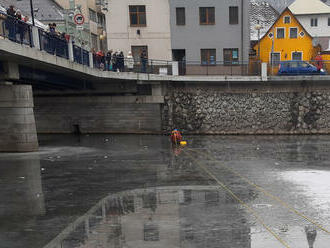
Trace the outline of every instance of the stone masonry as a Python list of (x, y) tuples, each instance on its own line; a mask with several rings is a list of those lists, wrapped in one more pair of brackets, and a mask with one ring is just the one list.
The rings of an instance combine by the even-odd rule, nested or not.
[(330, 133), (330, 90), (326, 89), (282, 88), (271, 87), (267, 89), (249, 90), (229, 90), (222, 87), (212, 86), (191, 86), (187, 85), (184, 87), (173, 86), (168, 88), (163, 109), (163, 131), (167, 132), (174, 128), (178, 128), (186, 133), (199, 134), (305, 134)]

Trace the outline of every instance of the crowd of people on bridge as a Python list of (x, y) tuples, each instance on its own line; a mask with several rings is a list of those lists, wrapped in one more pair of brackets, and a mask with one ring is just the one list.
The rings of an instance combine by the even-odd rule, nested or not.
[[(7, 9), (6, 12), (7, 16), (5, 18), (5, 30), (7, 30), (7, 35), (9, 40), (21, 43), (25, 43), (24, 42), (25, 39), (29, 39), (31, 37), (25, 37), (28, 30), (29, 31), (30, 31), (29, 18), (27, 15), (23, 16), (20, 10), (16, 9), (14, 5), (10, 5)], [(70, 36), (65, 33), (58, 32), (56, 29), (56, 23), (49, 23), (47, 29), (44, 30), (49, 36), (63, 40), (67, 41), (68, 42), (70, 38)], [(19, 38), (16, 37), (19, 36)]]
[[(128, 71), (133, 71), (136, 65), (136, 59), (138, 58), (134, 58), (131, 51), (128, 52), (126, 58), (123, 52), (119, 50), (115, 51), (111, 50), (104, 52), (101, 50), (97, 51), (97, 53), (95, 49), (92, 49), (91, 51), (93, 55), (94, 67), (98, 68), (101, 70), (107, 71), (122, 72), (127, 70)], [(146, 51), (142, 49), (139, 59), (140, 70), (142, 73), (146, 73), (147, 69), (147, 64), (148, 60)]]
[[(28, 16), (22, 16), (21, 11), (19, 10), (15, 10), (14, 6), (10, 5), (6, 12), (7, 13), (7, 17), (5, 21), (5, 27), (8, 31), (8, 38), (13, 41), (23, 43), (24, 41), (25, 34), (28, 29), (28, 25), (26, 24), (29, 20)], [(17, 38), (17, 33), (19, 36), (19, 41)]]

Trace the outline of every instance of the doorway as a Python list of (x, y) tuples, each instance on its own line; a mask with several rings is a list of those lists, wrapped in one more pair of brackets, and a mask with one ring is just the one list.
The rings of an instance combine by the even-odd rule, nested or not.
[(179, 67), (179, 75), (185, 75), (186, 73), (186, 54), (185, 49), (173, 49), (172, 52), (172, 56), (174, 61), (178, 61)]

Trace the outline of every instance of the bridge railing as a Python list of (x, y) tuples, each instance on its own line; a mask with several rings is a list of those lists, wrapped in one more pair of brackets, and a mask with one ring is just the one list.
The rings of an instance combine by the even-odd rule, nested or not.
[(201, 75), (212, 76), (216, 75), (223, 76), (255, 76), (260, 75), (260, 62), (258, 61), (199, 61), (179, 61), (178, 66), (180, 75)]
[(94, 60), (94, 67), (102, 70), (120, 72), (131, 72), (152, 74), (171, 75), (199, 75), (214, 76), (218, 75), (227, 76), (255, 76), (260, 75), (260, 62), (258, 61), (251, 62), (243, 61), (227, 62), (229, 61), (217, 61), (210, 63), (203, 63), (199, 61), (172, 61), (147, 59), (145, 60), (129, 58), (113, 58), (109, 61), (94, 54), (93, 58)]
[(50, 33), (40, 29), (38, 30), (39, 34), (40, 49), (45, 51), (50, 54), (69, 59), (68, 43), (65, 39), (60, 37), (55, 34)]
[(145, 73), (150, 74), (172, 75), (172, 61), (161, 60), (147, 59), (144, 60), (131, 58), (113, 58), (109, 61), (104, 57), (98, 56), (97, 54), (93, 54), (93, 61), (94, 67), (104, 71), (123, 72)]
[(17, 43), (28, 45), (33, 48), (32, 32), (32, 26), (23, 21), (11, 16), (5, 15), (7, 14), (0, 13), (0, 36), (2, 37), (10, 40)]
[(78, 46), (73, 44), (73, 52), (74, 62), (78, 63), (83, 65), (90, 66), (89, 55), (89, 51), (86, 50)]

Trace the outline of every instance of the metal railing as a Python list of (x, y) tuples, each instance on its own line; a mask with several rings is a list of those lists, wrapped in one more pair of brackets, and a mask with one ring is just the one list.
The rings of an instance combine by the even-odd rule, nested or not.
[(192, 61), (179, 61), (179, 75), (205, 75), (210, 76), (214, 75), (227, 76), (251, 76), (260, 75), (260, 62), (258, 61), (214, 61), (210, 62)]
[(39, 29), (39, 33), (40, 49), (45, 51), (50, 54), (58, 56), (64, 58), (69, 59), (68, 43), (65, 39), (58, 36), (58, 35), (47, 32), (43, 30)]
[(161, 60), (145, 59), (145, 60), (129, 58), (114, 58), (112, 57), (110, 61), (105, 58), (107, 57), (103, 57), (93, 54), (93, 59), (94, 67), (104, 71), (123, 72), (145, 73), (149, 74), (172, 75), (172, 61)]
[(17, 43), (28, 45), (33, 48), (32, 32), (32, 26), (23, 21), (11, 16), (6, 15), (2, 13), (0, 13), (0, 36), (1, 36), (10, 40)]
[(83, 65), (90, 66), (89, 57), (89, 52), (86, 50), (78, 46), (73, 44), (73, 50), (74, 62), (78, 63)]
[[(306, 61), (283, 61), (275, 63), (268, 63), (267, 68), (268, 72), (267, 74), (271, 76), (285, 76), (308, 75), (328, 75), (330, 71), (330, 60), (324, 60), (320, 61), (314, 60), (310, 60)], [(283, 69), (279, 70), (281, 66), (282, 68)]]

